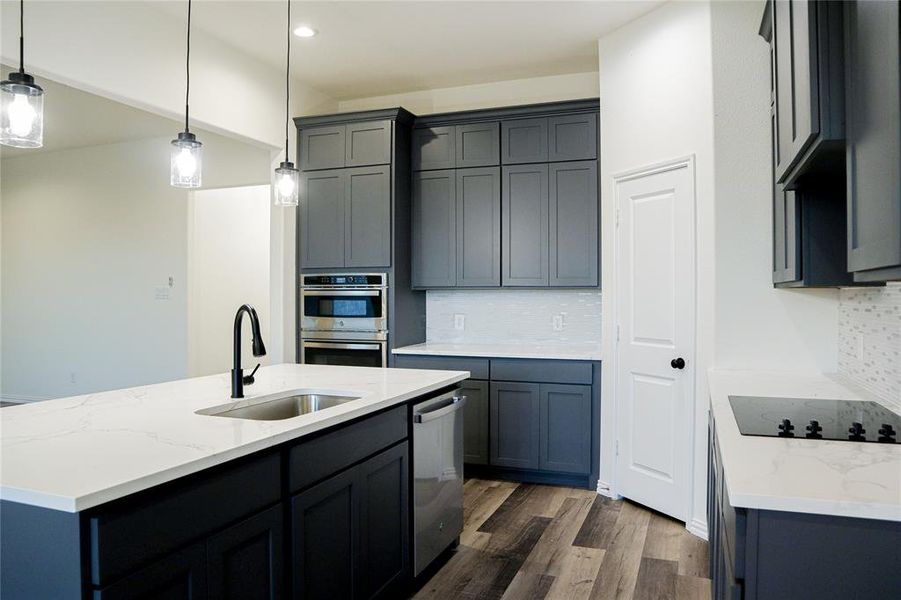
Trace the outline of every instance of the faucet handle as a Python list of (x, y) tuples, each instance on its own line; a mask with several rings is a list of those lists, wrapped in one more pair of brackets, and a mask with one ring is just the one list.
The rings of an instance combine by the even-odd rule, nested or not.
[(255, 381), (254, 375), (260, 367), (260, 363), (258, 363), (253, 370), (249, 375), (243, 377), (243, 381), (244, 385), (249, 385), (254, 383)]

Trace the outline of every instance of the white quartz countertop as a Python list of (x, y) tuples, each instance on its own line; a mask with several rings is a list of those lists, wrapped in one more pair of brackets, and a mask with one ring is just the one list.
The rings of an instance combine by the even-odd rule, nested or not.
[(600, 343), (568, 343), (558, 342), (536, 343), (449, 343), (427, 342), (393, 349), (393, 353), (403, 355), (419, 355), (520, 358), (574, 360), (600, 361), (602, 355)]
[(715, 417), (717, 442), (721, 456), (725, 480), (731, 504), (740, 507), (897, 521), (901, 521), (901, 444), (856, 443), (837, 441), (741, 436), (729, 402), (729, 395), (854, 400), (876, 400), (856, 386), (833, 375), (711, 370), (708, 374), (711, 406)]
[(2, 408), (0, 412), (0, 499), (69, 512), (80, 511), (320, 430), (417, 397), (466, 379), (469, 372), (283, 364), (260, 368), (254, 385), (245, 387), (245, 399), (294, 390), (311, 390), (357, 396), (361, 399), (317, 412), (279, 421), (257, 421), (195, 414), (196, 410), (230, 403), (230, 374), (224, 374)]

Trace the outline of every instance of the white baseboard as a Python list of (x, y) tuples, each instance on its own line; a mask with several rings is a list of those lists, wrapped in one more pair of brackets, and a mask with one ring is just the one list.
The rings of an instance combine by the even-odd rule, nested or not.
[(686, 528), (689, 532), (698, 537), (705, 540), (708, 540), (708, 527), (706, 521), (699, 519), (693, 519), (688, 523), (686, 524)]
[(19, 403), (25, 403), (36, 402), (53, 399), (49, 397), (25, 395), (20, 394), (0, 393), (0, 401), (5, 401)]
[(599, 480), (597, 486), (597, 491), (600, 495), (616, 500), (622, 499), (622, 497), (614, 492), (610, 484)]

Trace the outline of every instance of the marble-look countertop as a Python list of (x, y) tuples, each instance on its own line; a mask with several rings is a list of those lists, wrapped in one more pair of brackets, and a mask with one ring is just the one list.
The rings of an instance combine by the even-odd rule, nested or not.
[(520, 343), (452, 343), (428, 342), (394, 349), (393, 354), (481, 357), (549, 359), (602, 361), (601, 343), (569, 343), (557, 342), (535, 343), (524, 342)]
[(726, 486), (732, 506), (758, 509), (901, 521), (901, 444), (855, 443), (836, 441), (741, 436), (728, 399), (730, 395), (878, 401), (853, 384), (833, 375), (743, 371), (726, 371), (710, 370), (709, 375), (710, 401), (716, 424), (717, 443), (720, 450)]
[(231, 402), (229, 373), (8, 407), (0, 410), (0, 493), (2, 499), (68, 512), (77, 512), (231, 460), (409, 400), (468, 378), (468, 372), (282, 364), (262, 367), (256, 375), (256, 383), (245, 387), (245, 399), (292, 390), (313, 390), (357, 396), (361, 398), (323, 411), (279, 421), (258, 421), (194, 414), (197, 410)]

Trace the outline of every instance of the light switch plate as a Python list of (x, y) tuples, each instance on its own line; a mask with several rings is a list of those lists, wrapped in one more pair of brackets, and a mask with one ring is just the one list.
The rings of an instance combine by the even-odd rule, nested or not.
[(465, 330), (465, 314), (456, 313), (458, 314), (454, 314), (454, 330)]
[(562, 331), (564, 328), (564, 314), (557, 314), (553, 316), (553, 320), (552, 322), (554, 331)]

